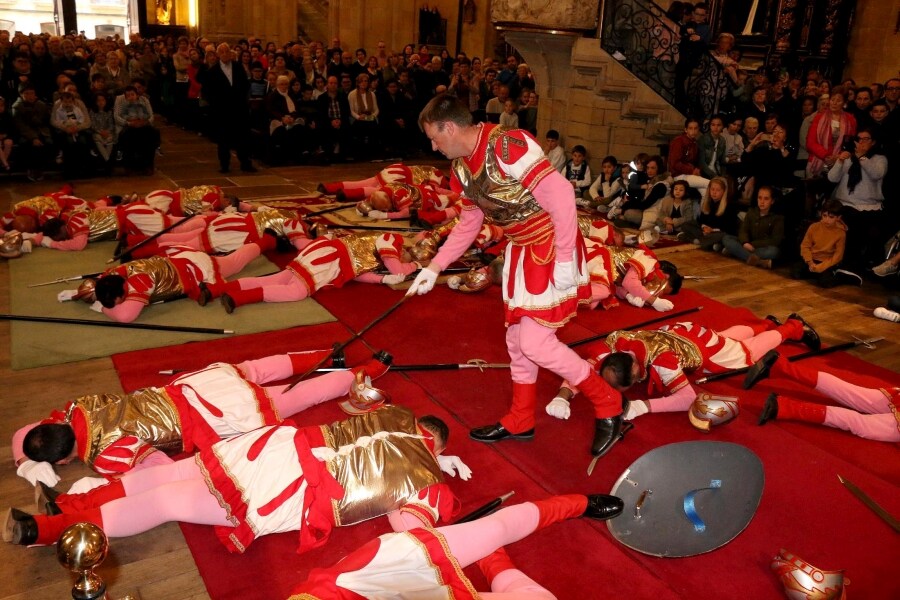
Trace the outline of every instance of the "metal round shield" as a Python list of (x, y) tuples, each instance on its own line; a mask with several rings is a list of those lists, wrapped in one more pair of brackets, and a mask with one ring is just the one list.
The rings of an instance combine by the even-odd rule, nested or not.
[(684, 557), (705, 553), (725, 545), (746, 528), (756, 511), (764, 488), (764, 476), (762, 462), (751, 450), (738, 444), (712, 441), (672, 443), (652, 450), (635, 461), (618, 479), (610, 493), (621, 498), (626, 506), (621, 515), (606, 522), (615, 539), (635, 550), (659, 557)]

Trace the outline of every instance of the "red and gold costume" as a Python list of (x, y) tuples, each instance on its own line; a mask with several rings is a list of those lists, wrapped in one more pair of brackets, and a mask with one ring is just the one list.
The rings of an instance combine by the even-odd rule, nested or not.
[(167, 190), (158, 190), (148, 193), (143, 201), (163, 213), (183, 217), (213, 211), (220, 211), (231, 204), (218, 186), (208, 185), (202, 185), (189, 188), (181, 188), (175, 191)]

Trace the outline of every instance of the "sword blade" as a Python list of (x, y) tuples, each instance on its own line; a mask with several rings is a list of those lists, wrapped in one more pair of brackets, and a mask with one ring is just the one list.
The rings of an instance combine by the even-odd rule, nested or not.
[(838, 474), (839, 481), (858, 499), (898, 533), (900, 533), (900, 521), (888, 512), (857, 486), (850, 481)]

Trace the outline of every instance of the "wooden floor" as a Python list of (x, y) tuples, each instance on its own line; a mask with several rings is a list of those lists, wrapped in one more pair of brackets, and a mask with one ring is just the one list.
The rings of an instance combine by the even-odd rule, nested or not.
[[(750, 268), (723, 257), (693, 250), (666, 255), (686, 274), (711, 277), (685, 285), (731, 305), (747, 307), (760, 316), (772, 314), (782, 317), (797, 311), (814, 323), (826, 343), (835, 344), (857, 337), (886, 337), (875, 350), (854, 350), (854, 355), (900, 373), (900, 325), (873, 318), (872, 310), (885, 301), (885, 291), (875, 283), (824, 291), (811, 285), (789, 280), (783, 270), (771, 272)], [(158, 158), (155, 176), (130, 177), (118, 176), (77, 181), (76, 194), (89, 200), (106, 194), (143, 193), (156, 189), (215, 183), (244, 198), (312, 193), (318, 182), (369, 177), (384, 165), (368, 163), (322, 167), (260, 168), (259, 174), (226, 176), (218, 174), (215, 147), (203, 138), (172, 128), (163, 128), (163, 156)], [(121, 597), (128, 593), (146, 600), (179, 600), (208, 597), (177, 525), (168, 525), (142, 535), (114, 541), (109, 558), (97, 571), (107, 583), (112, 597)], [(18, 427), (40, 419), (72, 398), (87, 393), (122, 391), (109, 358), (23, 371), (10, 370), (8, 322), (0, 322), (0, 439), (7, 441)], [(73, 578), (57, 563), (53, 548), (29, 549), (0, 543), (0, 561), (6, 582), (0, 591), (0, 599), (58, 600), (69, 596)], [(26, 481), (16, 476), (8, 443), (0, 444), (0, 510), (10, 505), (33, 511), (33, 492)], [(58, 188), (59, 179), (33, 183), (12, 179), (0, 179), (0, 210), (7, 210), (11, 203)], [(62, 490), (79, 478), (92, 474), (82, 465), (71, 465), (59, 469)], [(9, 313), (9, 269), (3, 260), (0, 264), (0, 312)]]

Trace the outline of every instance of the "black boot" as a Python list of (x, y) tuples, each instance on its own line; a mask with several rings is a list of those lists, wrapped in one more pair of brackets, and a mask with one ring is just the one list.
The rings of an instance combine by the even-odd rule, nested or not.
[(10, 543), (21, 545), (30, 545), (36, 542), (38, 535), (38, 531), (37, 524), (33, 516), (18, 509), (14, 508), (9, 508), (4, 519), (2, 535), (4, 541)]
[(200, 282), (198, 286), (199, 290), (197, 301), (200, 307), (205, 307), (209, 302), (212, 298), (212, 293), (209, 289), (204, 282)]
[(595, 432), (591, 450), (592, 456), (603, 456), (612, 446), (618, 439), (621, 432), (623, 420), (621, 414), (613, 417), (601, 419), (599, 418), (595, 419)]
[(753, 365), (748, 370), (742, 385), (743, 389), (751, 389), (755, 384), (769, 376), (771, 368), (781, 355), (775, 350), (770, 350), (759, 360)]
[(763, 425), (777, 417), (778, 411), (778, 399), (776, 393), (771, 393), (767, 398), (763, 409), (758, 420), (758, 425)]
[(813, 327), (801, 317), (798, 313), (793, 313), (788, 316), (788, 320), (797, 320), (803, 325), (803, 334), (800, 342), (802, 343), (812, 350), (817, 351), (821, 349), (821, 341), (819, 336)]
[(621, 498), (614, 496), (601, 494), (587, 495), (588, 503), (586, 509), (582, 516), (598, 520), (605, 520), (616, 517), (621, 514), (624, 508), (624, 503)]
[(38, 510), (43, 512), (49, 516), (61, 514), (62, 510), (58, 506), (55, 501), (60, 494), (58, 491), (42, 482), (39, 482), (35, 489), (35, 502)]
[(227, 314), (232, 314), (236, 308), (236, 304), (233, 298), (227, 293), (223, 293), (220, 297), (220, 301), (222, 305), (225, 309)]
[(780, 326), (783, 324), (782, 323), (776, 316), (772, 315), (766, 315), (765, 319), (770, 321), (776, 325), (776, 326)]

